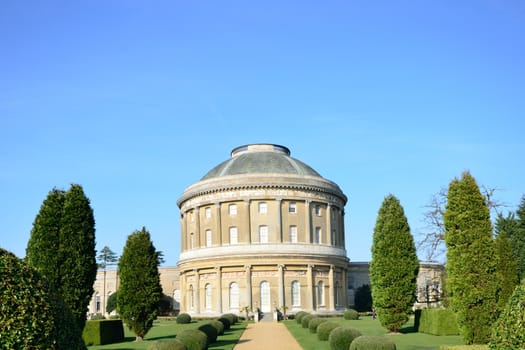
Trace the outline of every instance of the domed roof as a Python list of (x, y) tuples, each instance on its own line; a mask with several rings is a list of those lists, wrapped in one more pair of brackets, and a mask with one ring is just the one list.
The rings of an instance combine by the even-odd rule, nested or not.
[(290, 157), (290, 151), (287, 147), (271, 144), (251, 144), (238, 147), (232, 150), (230, 159), (226, 160), (209, 171), (201, 180), (206, 180), (224, 176), (246, 174), (262, 174), (266, 173), (308, 176), (322, 177), (316, 171), (306, 164), (294, 158)]

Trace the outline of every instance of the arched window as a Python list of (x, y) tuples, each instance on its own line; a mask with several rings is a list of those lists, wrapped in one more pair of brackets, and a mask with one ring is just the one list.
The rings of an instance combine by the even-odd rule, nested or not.
[(98, 314), (101, 310), (101, 298), (99, 293), (97, 292), (95, 300), (96, 300), (96, 307), (95, 309)]
[(323, 306), (325, 305), (324, 290), (324, 285), (322, 281), (319, 281), (317, 287), (317, 298), (318, 306)]
[(334, 293), (335, 293), (334, 297), (335, 301), (335, 305), (338, 306), (340, 305), (340, 286), (339, 281), (336, 281), (335, 284), (335, 289)]
[(300, 306), (300, 283), (297, 281), (292, 281), (291, 286), (291, 300), (292, 306)]
[(266, 281), (262, 281), (260, 284), (260, 299), (261, 311), (264, 312), (271, 312), (271, 304), (270, 287), (270, 283)]
[(210, 310), (212, 307), (212, 287), (209, 283), (205, 285), (205, 308), (206, 310)]
[(174, 289), (173, 296), (174, 301), (173, 304), (173, 309), (176, 310), (180, 310), (180, 290), (176, 289), (175, 291)]
[(314, 243), (318, 243), (316, 244), (322, 243), (321, 240), (321, 227), (316, 227), (315, 230)]
[(192, 285), (190, 285), (189, 288), (189, 309), (193, 309), (194, 307), (194, 290)]
[(229, 291), (230, 309), (238, 309), (239, 307), (239, 288), (237, 283), (235, 282), (230, 283)]

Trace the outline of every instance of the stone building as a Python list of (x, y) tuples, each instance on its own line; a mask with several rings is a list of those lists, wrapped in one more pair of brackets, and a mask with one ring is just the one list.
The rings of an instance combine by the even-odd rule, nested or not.
[[(301, 310), (318, 313), (334, 313), (353, 305), (355, 289), (369, 283), (369, 263), (349, 262), (345, 249), (344, 208), (348, 199), (337, 184), (323, 177), (308, 165), (292, 157), (287, 147), (271, 144), (250, 144), (233, 149), (231, 157), (213, 168), (198, 181), (186, 188), (177, 202), (180, 209), (181, 249), (178, 266), (159, 268), (163, 293), (168, 297), (175, 312), (186, 312), (196, 316), (213, 316), (229, 312), (238, 313), (245, 308), (270, 312), (285, 307), (290, 314)], [(118, 288), (118, 279), (115, 270), (107, 271), (104, 284), (103, 272), (99, 271), (94, 287), (95, 291), (89, 310), (91, 314), (104, 313), (107, 297)], [(436, 277), (441, 268), (429, 265), (420, 276), (419, 297), (431, 288), (436, 291)], [(429, 301), (427, 292), (425, 301)]]
[(270, 144), (253, 144), (235, 148), (231, 153), (231, 158), (211, 169), (201, 180), (187, 188), (178, 202), (181, 213), (181, 251), (179, 263), (181, 298), (180, 311), (196, 315), (217, 314), (228, 312), (238, 312), (243, 308), (268, 312), (284, 306), (292, 313), (299, 310), (330, 312), (345, 308), (347, 304), (346, 282), (348, 267), (344, 236), (344, 208), (347, 198), (335, 183), (322, 177), (313, 168), (290, 156), (289, 148)]

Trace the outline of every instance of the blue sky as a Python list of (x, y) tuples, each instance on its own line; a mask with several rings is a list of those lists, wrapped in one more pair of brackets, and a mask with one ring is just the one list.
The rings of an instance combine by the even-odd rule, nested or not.
[(53, 187), (67, 189), (71, 183), (81, 184), (95, 212), (98, 250), (106, 245), (120, 254), (129, 234), (145, 225), (158, 249), (164, 252), (167, 265), (176, 265), (180, 249), (179, 211), (176, 202), (186, 187), (200, 179), (209, 169), (228, 158), (233, 147), (250, 143), (275, 143), (290, 147), (293, 156), (314, 167), (322, 176), (338, 183), (349, 199), (346, 208), (347, 253), (351, 261), (369, 261), (374, 223), (383, 198), (390, 192), (400, 199), (416, 240), (424, 227), (423, 214), (431, 196), (468, 169), (481, 185), (498, 188), (497, 198), (514, 210), (525, 193), (525, 138), (525, 2), (519, 1), (45, 1), (4, 0), (0, 4), (0, 218), (0, 245), (23, 258), (33, 221), (45, 197)]

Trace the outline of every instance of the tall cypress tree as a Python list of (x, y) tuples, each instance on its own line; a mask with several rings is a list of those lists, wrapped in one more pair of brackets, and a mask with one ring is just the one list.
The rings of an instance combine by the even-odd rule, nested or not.
[(494, 242), (496, 263), (496, 276), (497, 282), (496, 286), (498, 311), (502, 311), (505, 307), (516, 286), (517, 286), (519, 282), (517, 270), (517, 263), (512, 251), (511, 243), (505, 231), (500, 231)]
[(44, 276), (54, 291), (60, 295), (75, 317), (78, 327), (82, 330), (85, 324), (87, 308), (93, 293), (93, 285), (96, 277), (95, 224), (92, 208), (80, 185), (73, 184), (67, 192), (53, 189), (43, 203), (34, 223), (27, 249), (27, 262)]
[(446, 210), (444, 215), (445, 233), (445, 240), (447, 247), (447, 262), (446, 267), (448, 276), (446, 286), (451, 308), (455, 311), (462, 336), (467, 344), (480, 343), (486, 343), (490, 335), (490, 328), (496, 315), (496, 292), (494, 247), (492, 237), (492, 229), (488, 206), (474, 178), (469, 172), (463, 172), (461, 179), (454, 179), (449, 186)]
[(60, 230), (60, 247), (57, 253), (61, 262), (61, 268), (62, 273), (60, 293), (74, 314), (80, 329), (84, 329), (89, 302), (94, 292), (93, 285), (96, 278), (97, 269), (95, 243), (95, 222), (92, 208), (80, 185), (73, 184), (64, 196), (64, 207)]
[(57, 254), (59, 249), (61, 220), (63, 211), (64, 201), (64, 191), (55, 188), (51, 190), (41, 206), (39, 212), (35, 218), (26, 250), (26, 257), (28, 264), (34, 268), (42, 275), (46, 278), (51, 289), (56, 291), (61, 284), (60, 275), (60, 260)]
[(413, 239), (404, 211), (398, 199), (392, 195), (388, 195), (384, 200), (379, 211), (374, 231), (372, 250), (372, 259), (370, 265), (370, 279), (372, 287), (372, 295), (373, 303), (382, 326), (393, 332), (397, 332), (409, 319), (408, 314), (415, 301), (415, 294), (417, 287), (417, 279), (419, 264)]
[(129, 235), (118, 265), (118, 270), (120, 278), (120, 287), (118, 292), (117, 305), (117, 309), (119, 314), (123, 320), (136, 335), (136, 340), (140, 342), (151, 328), (158, 312), (158, 305), (162, 296), (162, 291), (158, 269), (160, 254), (155, 248), (150, 239), (150, 233), (143, 227), (141, 231), (136, 231)]

